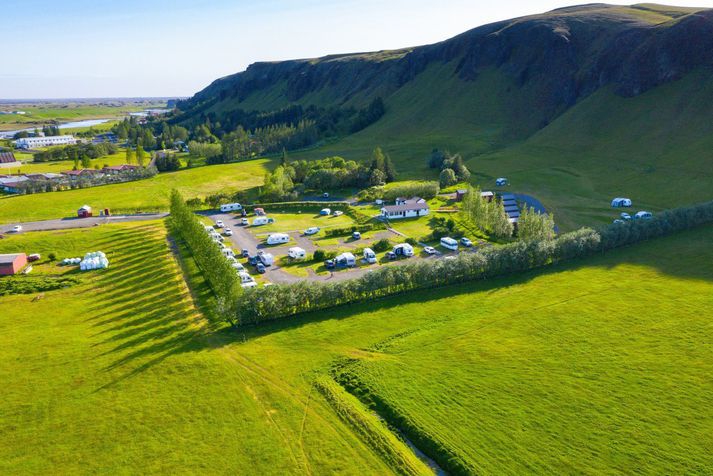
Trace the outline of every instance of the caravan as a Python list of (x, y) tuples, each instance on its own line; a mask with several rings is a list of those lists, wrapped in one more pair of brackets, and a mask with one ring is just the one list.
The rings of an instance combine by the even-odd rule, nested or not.
[(274, 223), (274, 219), (270, 218), (266, 216), (259, 216), (254, 219), (253, 218), (252, 226), (259, 226), (266, 225), (272, 223)]
[(251, 275), (244, 271), (240, 271), (239, 270), (238, 275), (241, 281), (241, 287), (246, 288), (252, 288), (257, 286), (257, 284), (254, 279)]
[(444, 248), (454, 251), (458, 251), (458, 243), (455, 239), (448, 237), (443, 237), (445, 238), (441, 238), (440, 243)]
[(414, 256), (414, 252), (413, 248), (410, 244), (406, 243), (402, 243), (394, 247), (393, 253), (398, 256), (410, 257)]
[(337, 267), (354, 267), (356, 264), (356, 259), (353, 254), (349, 252), (345, 252), (337, 256), (334, 260), (334, 262)]
[(232, 203), (228, 204), (224, 204), (220, 206), (220, 211), (222, 212), (241, 211), (243, 207), (242, 206), (241, 204), (237, 203)]
[(282, 233), (277, 233), (273, 234), (270, 234), (267, 239), (267, 244), (270, 245), (283, 244), (289, 242), (290, 238), (288, 234)]
[(233, 250), (230, 248), (222, 248), (221, 251), (224, 257), (229, 258), (235, 258), (235, 254)]
[(304, 259), (306, 256), (306, 252), (303, 248), (297, 247), (293, 247), (288, 250), (288, 256), (292, 259), (298, 260), (300, 259)]
[(274, 257), (272, 254), (268, 253), (260, 252), (257, 257), (258, 261), (258, 264), (261, 263), (265, 266), (270, 266), (274, 264)]
[(627, 207), (631, 207), (632, 205), (632, 200), (627, 198), (624, 198), (618, 197), (614, 199), (613, 199), (611, 203), (611, 206), (615, 208)]

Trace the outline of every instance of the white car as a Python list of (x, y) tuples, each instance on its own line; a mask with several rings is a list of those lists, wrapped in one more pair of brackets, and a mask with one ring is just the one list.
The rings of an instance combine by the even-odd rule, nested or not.
[(460, 241), (462, 245), (466, 246), (467, 247), (472, 247), (473, 245), (472, 241), (469, 239), (465, 237), (462, 237)]
[(311, 227), (307, 229), (304, 232), (305, 235), (312, 235), (317, 234), (320, 230), (320, 228), (318, 227)]
[(435, 248), (430, 246), (426, 246), (425, 248), (424, 246), (424, 252), (430, 255), (432, 255), (436, 254), (436, 250)]
[(241, 218), (240, 224), (246, 226), (249, 224), (248, 218), (242, 217), (244, 218)]
[(225, 236), (229, 236), (227, 237), (233, 236), (233, 232), (230, 228), (226, 228), (224, 231)]
[(343, 212), (338, 210), (337, 210), (333, 212), (334, 217), (335, 216), (339, 216), (343, 215)]
[(17, 233), (21, 232), (23, 228), (22, 227), (21, 225), (17, 225), (12, 228), (12, 232)]
[(224, 222), (222, 220), (218, 220), (217, 222), (216, 220), (216, 227), (221, 228), (225, 227), (224, 226)]

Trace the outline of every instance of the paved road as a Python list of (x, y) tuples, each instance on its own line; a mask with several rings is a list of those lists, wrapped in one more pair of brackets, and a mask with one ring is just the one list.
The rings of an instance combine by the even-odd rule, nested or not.
[(41, 221), (16, 223), (5, 225), (0, 225), (0, 234), (5, 233), (9, 233), (15, 225), (20, 224), (23, 228), (22, 232), (35, 231), (44, 231), (64, 229), (82, 228), (91, 227), (103, 224), (122, 222), (126, 222), (152, 220), (160, 219), (168, 216), (168, 213), (157, 213), (153, 214), (121, 215), (106, 217), (76, 218), (66, 218)]

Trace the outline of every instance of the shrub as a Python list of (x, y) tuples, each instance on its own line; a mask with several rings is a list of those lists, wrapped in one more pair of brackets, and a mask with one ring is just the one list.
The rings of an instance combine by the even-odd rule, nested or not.
[(376, 252), (382, 252), (386, 251), (391, 248), (391, 244), (389, 240), (385, 238), (383, 238), (373, 244), (372, 249)]
[(326, 255), (324, 250), (322, 249), (317, 249), (313, 254), (313, 261), (317, 262), (321, 262), (325, 260), (326, 259)]
[(56, 261), (56, 257), (55, 253), (49, 253), (48, 255), (48, 259), (51, 263), (52, 262)]
[(418, 244), (417, 240), (416, 240), (413, 238), (410, 237), (405, 240), (405, 242), (408, 244), (412, 246), (417, 246)]

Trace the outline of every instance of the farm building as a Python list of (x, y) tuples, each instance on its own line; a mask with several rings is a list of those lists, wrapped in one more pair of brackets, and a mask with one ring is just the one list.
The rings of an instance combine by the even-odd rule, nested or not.
[(92, 216), (92, 209), (89, 205), (85, 205), (78, 209), (77, 214), (78, 218), (87, 218)]
[(16, 274), (22, 270), (27, 263), (27, 257), (25, 253), (18, 253), (16, 254), (0, 254), (0, 275), (12, 275)]
[(462, 201), (465, 196), (468, 192), (468, 190), (466, 189), (457, 189), (455, 195), (455, 201), (460, 202)]
[(71, 180), (77, 180), (83, 178), (88, 178), (103, 175), (102, 171), (91, 169), (81, 169), (79, 170), (63, 171), (62, 174), (66, 176)]
[(395, 205), (381, 207), (381, 217), (388, 219), (395, 219), (417, 217), (428, 215), (431, 210), (424, 199), (418, 197), (414, 197), (410, 199), (397, 198)]
[(140, 169), (140, 166), (136, 165), (122, 164), (123, 165), (107, 166), (103, 167), (101, 171), (106, 174), (115, 175), (123, 172), (132, 171)]
[(7, 193), (20, 193), (21, 190), (20, 187), (24, 182), (28, 182), (29, 178), (23, 175), (16, 175), (14, 176), (0, 176), (0, 190)]
[(74, 145), (78, 141), (71, 135), (62, 135), (60, 136), (32, 137), (23, 138), (13, 141), (13, 142), (18, 149), (30, 149), (38, 147), (44, 147), (62, 145)]

